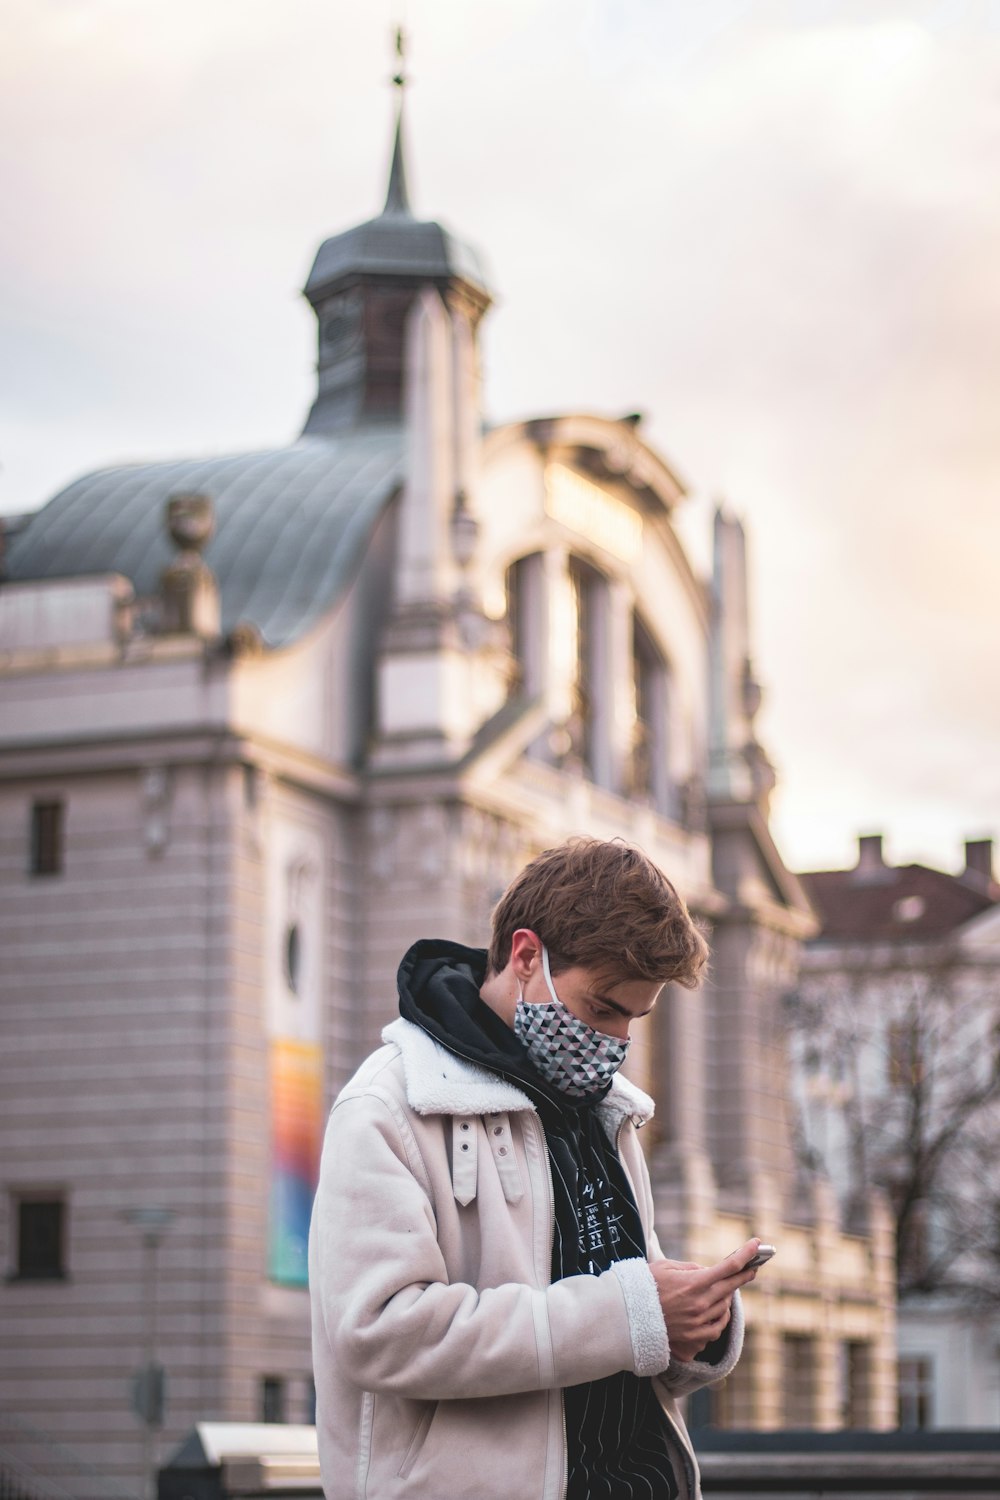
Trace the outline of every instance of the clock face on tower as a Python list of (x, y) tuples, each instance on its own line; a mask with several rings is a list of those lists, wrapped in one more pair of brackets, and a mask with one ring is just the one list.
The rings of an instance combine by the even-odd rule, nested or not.
[(361, 339), (363, 318), (363, 303), (359, 291), (348, 291), (330, 300), (323, 313), (321, 324), (321, 350), (325, 360), (337, 359), (354, 351)]

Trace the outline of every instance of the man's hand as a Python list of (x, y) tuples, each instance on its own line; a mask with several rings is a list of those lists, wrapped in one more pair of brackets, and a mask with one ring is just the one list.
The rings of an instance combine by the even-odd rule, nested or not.
[(730, 1320), (732, 1296), (738, 1288), (754, 1280), (757, 1270), (745, 1270), (746, 1264), (757, 1253), (761, 1240), (753, 1238), (716, 1265), (707, 1268), (662, 1259), (649, 1264), (655, 1279), (673, 1358), (687, 1363), (722, 1333)]

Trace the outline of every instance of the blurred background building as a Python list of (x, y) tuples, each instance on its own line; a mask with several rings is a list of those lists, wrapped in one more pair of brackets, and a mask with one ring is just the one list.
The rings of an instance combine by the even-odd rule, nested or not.
[(900, 1423), (906, 1427), (993, 1428), (1000, 1426), (1000, 1104), (1000, 887), (994, 878), (991, 840), (967, 841), (962, 872), (956, 876), (919, 864), (896, 866), (885, 860), (881, 835), (862, 836), (855, 868), (806, 874), (801, 878), (820, 918), (821, 930), (807, 946), (790, 1014), (802, 1161), (834, 1181), (847, 1220), (874, 1187), (885, 1193), (892, 1207), (897, 1252)]
[(478, 254), (409, 204), (400, 119), (383, 212), (321, 245), (305, 290), (318, 320), (317, 390), (302, 436), (282, 450), (119, 467), (80, 478), (31, 518), (8, 521), (0, 613), (0, 976), (5, 1036), (0, 1061), (1, 1237), (9, 1275), (0, 1287), (0, 1404), (133, 1488), (156, 1455), (200, 1420), (307, 1422), (313, 1414), (304, 1247), (325, 1108), (395, 1011), (395, 964), (412, 939), (434, 933), (483, 944), (493, 902), (528, 857), (574, 832), (636, 840), (665, 868), (710, 931), (714, 969), (703, 993), (667, 993), (630, 1054), (630, 1070), (659, 1100), (647, 1137), (663, 1241), (677, 1255), (717, 1259), (754, 1231), (781, 1249), (748, 1298), (748, 1350), (736, 1376), (691, 1412), (692, 1420), (755, 1428), (892, 1426), (895, 1412), (893, 1228), (876, 1192), (856, 1196), (844, 1221), (829, 1185), (800, 1166), (794, 1147), (784, 1008), (816, 916), (768, 831), (773, 773), (754, 729), (760, 693), (750, 665), (744, 533), (732, 516), (716, 515), (712, 578), (696, 576), (672, 523), (685, 491), (669, 463), (643, 440), (640, 416), (549, 415), (493, 429), (483, 425), (477, 339), (492, 293)]

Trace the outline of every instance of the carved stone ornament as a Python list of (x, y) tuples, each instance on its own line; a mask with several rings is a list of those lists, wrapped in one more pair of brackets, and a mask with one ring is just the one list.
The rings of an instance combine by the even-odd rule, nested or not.
[(217, 639), (220, 629), (220, 605), (216, 580), (200, 554), (214, 533), (214, 515), (211, 497), (198, 493), (178, 493), (168, 498), (166, 509), (166, 524), (171, 539), (179, 550), (177, 556), (161, 574), (161, 591), (163, 607), (163, 628), (166, 633), (189, 634), (208, 640)]
[(230, 655), (236, 658), (251, 658), (263, 655), (264, 643), (259, 629), (252, 621), (241, 620), (233, 627), (227, 638), (226, 645)]
[(180, 492), (169, 497), (167, 504), (167, 525), (171, 539), (179, 550), (185, 551), (190, 549), (200, 553), (214, 535), (215, 525), (213, 504), (209, 495), (195, 492)]

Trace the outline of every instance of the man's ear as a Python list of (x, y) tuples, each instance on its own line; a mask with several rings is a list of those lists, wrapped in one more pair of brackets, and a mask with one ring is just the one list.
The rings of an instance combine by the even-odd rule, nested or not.
[(537, 935), (531, 929), (516, 929), (512, 937), (510, 963), (515, 976), (522, 982), (526, 981), (541, 962), (542, 945)]

